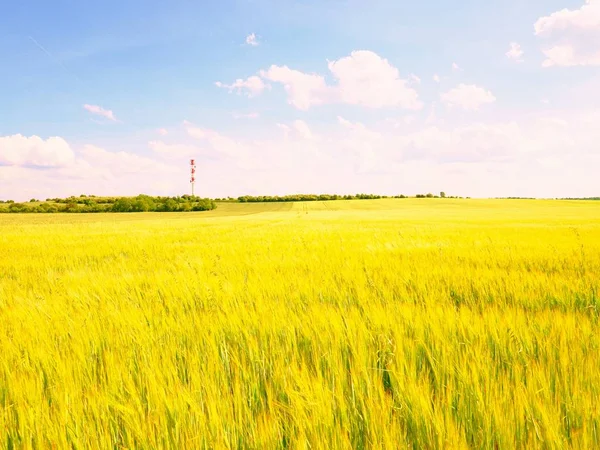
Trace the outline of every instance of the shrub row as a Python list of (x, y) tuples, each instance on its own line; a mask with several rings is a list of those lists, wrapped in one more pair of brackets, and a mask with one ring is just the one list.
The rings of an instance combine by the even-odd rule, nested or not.
[(190, 196), (174, 197), (153, 197), (145, 195), (134, 197), (96, 198), (90, 197), (70, 197), (66, 199), (48, 199), (47, 202), (36, 205), (25, 203), (6, 202), (9, 206), (0, 208), (0, 213), (92, 213), (115, 212), (169, 212), (206, 211), (215, 209), (217, 205), (213, 200)]
[(243, 203), (250, 202), (289, 202), (312, 201), (348, 200), (361, 199), (376, 199), (387, 198), (387, 196), (368, 194), (345, 195), (329, 194), (313, 195), (315, 194), (292, 194), (294, 195), (278, 196), (244, 196), (238, 197), (238, 201)]

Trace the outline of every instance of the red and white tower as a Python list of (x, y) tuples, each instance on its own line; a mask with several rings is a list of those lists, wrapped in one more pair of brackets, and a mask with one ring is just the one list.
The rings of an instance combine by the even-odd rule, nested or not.
[(194, 192), (196, 177), (195, 179), (196, 169), (195, 160), (193, 159), (190, 160), (191, 178), (190, 180), (192, 192), (192, 196), (194, 196)]

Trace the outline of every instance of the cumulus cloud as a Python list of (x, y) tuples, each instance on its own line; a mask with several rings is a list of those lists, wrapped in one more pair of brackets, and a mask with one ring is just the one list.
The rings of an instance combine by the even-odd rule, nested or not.
[(433, 79), (434, 82), (439, 83), (440, 83), (441, 79), (439, 75), (438, 74), (434, 74)]
[(549, 43), (543, 50), (546, 59), (543, 63), (543, 67), (560, 66), (564, 67), (579, 66), (600, 66), (600, 0), (586, 0), (584, 5), (577, 9), (563, 9), (538, 19), (534, 25), (535, 35)]
[(164, 128), (161, 128), (157, 130), (157, 133), (162, 136), (165, 136), (169, 134), (168, 130)]
[(85, 145), (79, 152), (84, 161), (94, 167), (103, 167), (110, 168), (112, 175), (136, 174), (152, 172), (170, 171), (171, 168), (156, 160), (135, 154), (122, 151), (113, 152), (97, 146), (91, 145)]
[(62, 167), (71, 164), (75, 158), (75, 154), (68, 143), (62, 137), (51, 137), (46, 139), (36, 136), (27, 137), (17, 134), (18, 135), (0, 137), (0, 165), (11, 166), (55, 167)]
[(311, 139), (314, 137), (312, 132), (310, 128), (307, 124), (307, 123), (301, 120), (296, 120), (293, 122), (293, 126), (296, 131), (299, 135), (305, 139)]
[(235, 91), (239, 94), (244, 93), (249, 97), (254, 97), (260, 95), (264, 91), (267, 86), (260, 77), (256, 76), (251, 76), (246, 79), (238, 79), (233, 83), (229, 85), (221, 82), (216, 82), (215, 85), (220, 88), (228, 89), (230, 93)]
[(382, 58), (374, 52), (368, 51), (353, 51), (351, 55), (329, 63), (329, 68), (332, 74), (338, 81), (338, 85), (334, 88), (343, 103), (358, 105), (374, 108), (397, 106), (407, 109), (420, 109), (422, 105), (415, 90), (409, 87), (407, 81), (400, 78), (399, 70), (390, 64), (387, 59)]
[(226, 136), (214, 130), (206, 128), (199, 127), (187, 121), (184, 121), (184, 126), (188, 135), (192, 138), (200, 142), (203, 147), (204, 154), (212, 158), (225, 159), (232, 159), (238, 161), (242, 165), (247, 165), (249, 161), (249, 153), (247, 145), (232, 138)]
[(247, 45), (252, 46), (259, 46), (260, 44), (256, 35), (254, 34), (256, 33), (251, 33), (251, 34), (247, 36), (245, 41)]
[(522, 62), (523, 61), (522, 56), (524, 55), (524, 51), (522, 50), (521, 45), (515, 42), (511, 42), (509, 50), (506, 52), (506, 56), (510, 59), (514, 60), (518, 62)]
[(496, 101), (495, 96), (489, 91), (475, 85), (470, 85), (460, 84), (459, 86), (441, 95), (441, 99), (446, 105), (459, 107), (466, 110), (478, 110), (483, 105), (492, 103)]
[(268, 69), (259, 71), (260, 76), (252, 76), (246, 80), (240, 79), (229, 85), (217, 81), (216, 86), (238, 92), (247, 91), (249, 96), (256, 96), (263, 92), (266, 86), (262, 79), (283, 85), (288, 97), (288, 103), (301, 110), (307, 110), (314, 106), (326, 104), (340, 103), (374, 108), (395, 107), (417, 110), (423, 107), (416, 92), (409, 84), (419, 84), (421, 80), (413, 74), (408, 80), (400, 78), (399, 70), (375, 53), (370, 51), (354, 51), (350, 55), (328, 63), (329, 70), (336, 83), (328, 85), (324, 76), (314, 73), (307, 73), (284, 66), (273, 65)]
[(585, 0), (585, 4), (580, 8), (575, 10), (571, 10), (566, 8), (553, 13), (548, 16), (544, 16), (538, 19), (534, 25), (535, 34), (539, 36), (549, 35), (557, 31), (561, 31), (576, 28), (584, 30), (597, 30), (600, 26), (600, 0)]
[(338, 103), (363, 106), (370, 108), (397, 107), (416, 110), (422, 107), (416, 91), (410, 87), (408, 81), (400, 78), (399, 70), (393, 66), (385, 59), (370, 51), (354, 51), (350, 55), (328, 63), (329, 70), (336, 83), (332, 85), (327, 84), (324, 76), (313, 73), (306, 73), (283, 66), (272, 65), (268, 70), (261, 71), (260, 75), (269, 81), (282, 84), (287, 94), (289, 103), (301, 110), (307, 110), (314, 106), (325, 104)]
[(82, 193), (91, 193), (111, 195), (134, 195), (142, 191), (160, 193), (156, 186), (166, 180), (171, 179), (178, 169), (173, 166), (152, 158), (122, 151), (110, 151), (94, 145), (85, 145), (76, 149), (63, 138), (55, 137), (44, 139), (37, 136), (26, 137), (21, 135), (0, 136), (0, 190), (4, 195), (17, 200), (21, 200), (33, 197), (42, 198), (60, 195), (78, 195)]
[(283, 85), (288, 97), (288, 103), (301, 110), (307, 110), (312, 106), (334, 102), (333, 93), (326, 83), (324, 77), (316, 74), (310, 74), (295, 70), (285, 66), (279, 66), (273, 65), (267, 70), (260, 71), (260, 75), (267, 80), (278, 83)]
[(1, 138), (0, 193), (12, 199), (90, 193), (113, 195), (132, 195), (142, 192), (170, 195), (188, 192), (188, 158), (196, 158), (202, 171), (202, 195), (217, 197), (250, 194), (282, 194), (296, 192), (376, 192), (392, 194), (444, 191), (454, 194), (473, 196), (572, 196), (597, 195), (597, 165), (600, 161), (600, 130), (597, 126), (600, 111), (577, 114), (545, 114), (517, 116), (504, 120), (480, 122), (477, 115), (458, 126), (439, 121), (428, 123), (423, 116), (395, 128), (388, 123), (356, 121), (339, 116), (337, 123), (327, 127), (320, 122), (318, 132), (312, 122), (298, 120), (279, 125), (280, 134), (265, 129), (267, 138), (258, 140), (256, 131), (249, 137), (213, 130), (187, 122), (183, 124), (185, 135), (176, 136), (177, 142), (150, 141), (148, 155), (109, 150), (91, 145), (73, 149), (74, 157), (59, 165), (34, 166), (26, 159), (15, 160), (15, 153), (6, 151), (6, 138)]
[(108, 110), (96, 105), (84, 104), (83, 108), (92, 114), (100, 116), (112, 121), (116, 122), (118, 120), (117, 119), (112, 110)]
[(563, 45), (557, 45), (543, 51), (547, 59), (542, 63), (543, 67), (547, 67), (560, 66), (564, 67), (581, 66), (600, 66), (600, 50), (591, 54), (581, 55), (574, 45), (568, 44)]

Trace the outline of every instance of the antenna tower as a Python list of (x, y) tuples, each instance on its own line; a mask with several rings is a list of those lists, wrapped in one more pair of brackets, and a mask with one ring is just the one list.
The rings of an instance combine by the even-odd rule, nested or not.
[(191, 176), (190, 180), (191, 186), (192, 197), (194, 196), (195, 182), (196, 180), (195, 176), (196, 170), (195, 160), (191, 158), (190, 163)]

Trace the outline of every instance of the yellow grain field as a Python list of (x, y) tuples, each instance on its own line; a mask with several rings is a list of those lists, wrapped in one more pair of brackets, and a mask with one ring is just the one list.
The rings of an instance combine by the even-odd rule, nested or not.
[(600, 440), (600, 202), (504, 200), (402, 199), (284, 204), (221, 204), (216, 211), (201, 213), (94, 215), (0, 215), (0, 447), (11, 449), (133, 449), (308, 449), (599, 448)]

